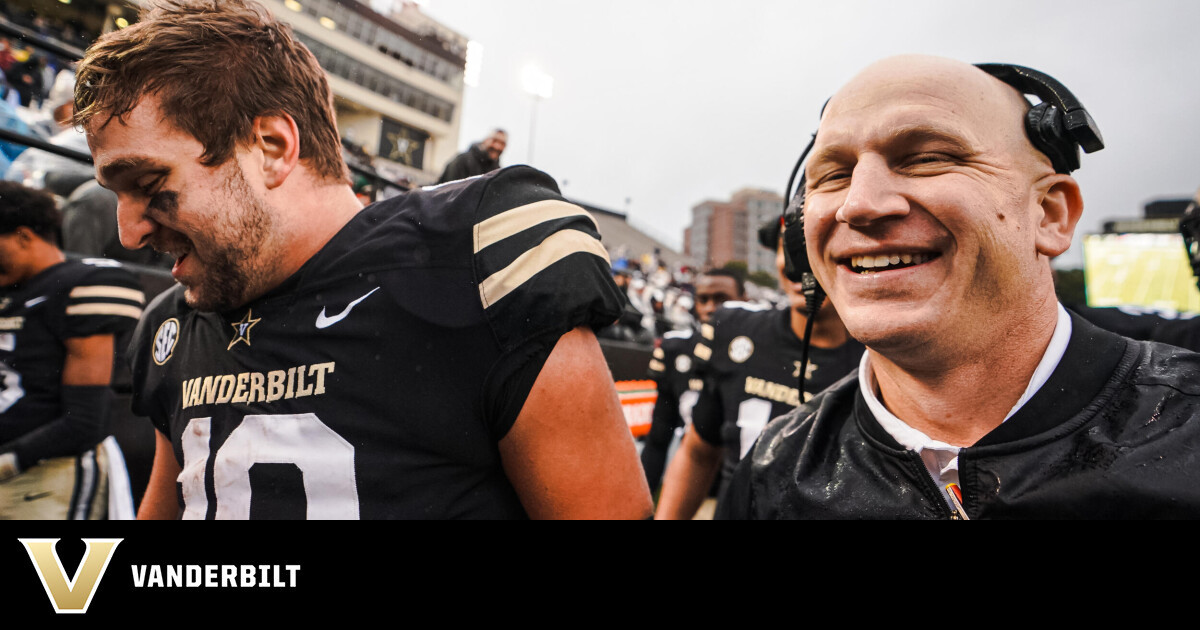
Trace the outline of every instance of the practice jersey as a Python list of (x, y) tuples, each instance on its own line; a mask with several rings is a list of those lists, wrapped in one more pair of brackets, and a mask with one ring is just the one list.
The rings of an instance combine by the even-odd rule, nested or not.
[[(693, 412), (694, 425), (698, 434), (708, 443), (726, 448), (722, 479), (729, 479), (737, 463), (748, 451), (769, 420), (788, 413), (802, 402), (797, 388), (804, 343), (792, 332), (790, 311), (740, 302), (727, 302), (713, 316), (710, 325), (702, 326), (700, 336), (693, 348), (693, 355), (705, 380), (705, 387)], [(847, 342), (836, 348), (810, 347), (804, 395), (806, 401), (857, 367), (864, 347), (849, 337)]]
[(526, 515), (501, 466), (498, 444), (512, 425), (557, 338), (577, 326), (599, 327), (612, 323), (623, 305), (592, 217), (561, 198), (553, 179), (529, 167), (512, 168), (409, 193), (366, 207), (287, 281), (249, 304), (221, 314), (189, 309), (178, 286), (156, 299), (142, 322), (130, 353), (136, 391), (134, 406), (171, 440), (182, 471), (177, 481), (184, 518), (520, 518)]
[(649, 375), (656, 383), (657, 397), (652, 417), (651, 427), (642, 449), (641, 460), (651, 490), (657, 489), (661, 480), (670, 444), (677, 428), (689, 425), (692, 421), (692, 410), (699, 397), (703, 382), (694, 374), (692, 350), (696, 342), (696, 333), (691, 330), (667, 332), (663, 337), (660, 346), (653, 351), (648, 370)]
[[(61, 386), (67, 339), (111, 334), (123, 342), (142, 314), (144, 297), (134, 276), (114, 261), (103, 259), (69, 260), (52, 266), (21, 284), (0, 289), (0, 452), (10, 449), (5, 446), (53, 421), (62, 420)], [(35, 453), (23, 452), (25, 460), (79, 454), (71, 452), (57, 452), (52, 445), (42, 445)]]

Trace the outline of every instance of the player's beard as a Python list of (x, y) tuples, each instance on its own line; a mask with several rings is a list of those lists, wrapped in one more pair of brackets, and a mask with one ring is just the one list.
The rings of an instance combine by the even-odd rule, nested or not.
[[(198, 311), (226, 311), (242, 305), (268, 290), (272, 273), (283, 253), (273, 242), (274, 216), (266, 201), (255, 195), (235, 162), (230, 162), (230, 172), (221, 186), (229, 205), (239, 207), (240, 212), (217, 214), (219, 218), (202, 227), (194, 238), (164, 227), (153, 243), (153, 249), (195, 257), (199, 272), (185, 283), (185, 302)], [(165, 193), (159, 202), (165, 214), (176, 215), (179, 206), (176, 193)]]

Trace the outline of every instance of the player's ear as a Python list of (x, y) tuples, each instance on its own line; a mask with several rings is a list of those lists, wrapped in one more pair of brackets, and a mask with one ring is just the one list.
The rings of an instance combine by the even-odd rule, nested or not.
[(18, 245), (23, 248), (28, 248), (34, 243), (35, 239), (39, 238), (33, 230), (26, 226), (19, 226), (12, 233), (15, 238)]
[(268, 189), (276, 188), (284, 182), (299, 162), (300, 142), (298, 128), (293, 118), (284, 112), (280, 114), (259, 116), (252, 122), (256, 146), (262, 151), (263, 159), (262, 165), (264, 182)]
[(1062, 254), (1070, 247), (1075, 228), (1083, 212), (1083, 203), (1079, 187), (1075, 179), (1069, 175), (1056, 174), (1045, 177), (1036, 184), (1040, 210), (1040, 217), (1035, 229), (1037, 252), (1051, 258)]

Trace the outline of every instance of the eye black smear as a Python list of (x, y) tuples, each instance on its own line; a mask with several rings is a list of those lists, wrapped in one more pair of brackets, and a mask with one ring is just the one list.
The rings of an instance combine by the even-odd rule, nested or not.
[(178, 194), (173, 191), (160, 191), (152, 196), (148, 205), (150, 209), (156, 210), (169, 217), (174, 217), (178, 209)]

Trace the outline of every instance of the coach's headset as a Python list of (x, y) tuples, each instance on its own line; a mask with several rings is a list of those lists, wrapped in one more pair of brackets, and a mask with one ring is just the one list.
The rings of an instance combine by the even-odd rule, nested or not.
[[(1040, 71), (1017, 65), (985, 63), (976, 67), (1016, 89), (1023, 95), (1036, 95), (1042, 102), (1032, 106), (1025, 116), (1025, 130), (1033, 146), (1049, 157), (1056, 173), (1067, 174), (1080, 168), (1080, 149), (1090, 154), (1105, 148), (1103, 138), (1095, 122), (1079, 100), (1060, 82)], [(803, 219), (805, 178), (802, 174), (793, 199), (792, 187), (816, 138), (816, 131), (794, 166), (784, 191), (784, 208), (781, 216), (785, 262), (784, 273), (788, 280), (800, 283), (806, 300), (805, 313), (807, 320), (798, 385), (802, 396), (807, 367), (809, 343), (816, 314), (825, 298), (825, 293), (817, 281), (807, 256)], [(1189, 242), (1189, 252), (1194, 268), (1200, 277), (1200, 245), (1194, 245), (1200, 235), (1200, 211), (1196, 211), (1193, 203), (1193, 240)]]

